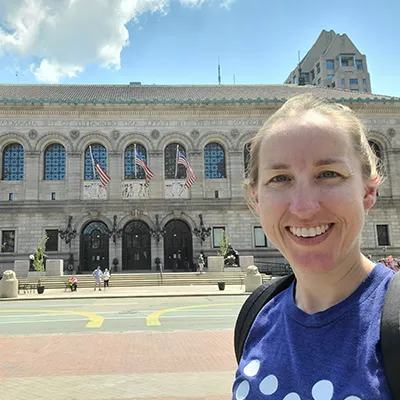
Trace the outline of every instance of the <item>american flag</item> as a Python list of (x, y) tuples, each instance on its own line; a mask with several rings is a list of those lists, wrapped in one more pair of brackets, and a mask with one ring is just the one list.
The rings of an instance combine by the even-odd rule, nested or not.
[(149, 182), (154, 176), (153, 172), (150, 169), (144, 161), (138, 156), (136, 152), (135, 153), (135, 164), (143, 168), (143, 169), (145, 173), (145, 181), (147, 185)]
[(193, 170), (190, 165), (185, 156), (179, 151), (178, 153), (178, 157), (177, 164), (182, 164), (186, 169), (186, 180), (185, 185), (188, 189), (189, 188), (193, 185), (196, 179), (196, 177)]
[[(105, 171), (100, 164), (96, 159), (92, 152), (91, 145), (90, 148), (90, 153), (92, 160), (93, 167), (94, 167), (98, 174), (102, 185), (103, 185), (106, 189), (107, 185), (111, 179), (110, 177)], [(95, 179), (95, 176), (93, 176), (93, 179)]]

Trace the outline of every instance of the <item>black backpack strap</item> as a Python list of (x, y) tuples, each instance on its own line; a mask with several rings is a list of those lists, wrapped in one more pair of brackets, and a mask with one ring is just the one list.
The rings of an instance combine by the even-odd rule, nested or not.
[(394, 400), (400, 400), (400, 335), (400, 273), (396, 273), (390, 283), (386, 294), (382, 314), (380, 330), (381, 340), (381, 346), (383, 358), (383, 364), (388, 384)]
[(257, 315), (261, 310), (265, 304), (278, 294), (290, 286), (294, 279), (294, 274), (280, 278), (276, 280), (271, 284), (266, 284), (262, 285), (255, 290), (244, 303), (237, 318), (234, 333), (234, 344), (236, 359), (239, 365), (242, 354), (244, 345), (252, 325)]

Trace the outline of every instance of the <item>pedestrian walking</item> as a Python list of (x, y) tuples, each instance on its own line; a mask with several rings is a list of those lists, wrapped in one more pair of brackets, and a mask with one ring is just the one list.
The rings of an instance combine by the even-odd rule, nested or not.
[(95, 292), (97, 285), (99, 289), (100, 292), (101, 290), (101, 282), (103, 275), (102, 271), (101, 270), (99, 265), (93, 272), (92, 275), (93, 275), (95, 279), (95, 283), (94, 290)]
[(203, 273), (204, 265), (204, 259), (202, 254), (200, 254), (198, 260), (199, 271), (201, 275)]
[[(399, 371), (392, 368), (396, 365), (394, 355), (399, 348), (398, 315), (392, 329), (391, 350), (384, 352), (390, 341), (381, 342), (381, 316), (386, 294), (390, 285), (390, 295), (397, 282), (394, 271), (381, 264), (375, 264), (361, 253), (361, 236), (366, 214), (375, 204), (379, 185), (382, 180), (376, 158), (368, 142), (365, 128), (360, 118), (347, 106), (318, 100), (308, 94), (289, 99), (277, 112), (270, 117), (251, 142), (250, 168), (245, 186), (249, 200), (258, 214), (265, 234), (289, 262), (294, 274), (270, 285), (276, 289), (275, 297), (263, 305), (250, 326), (245, 341), (241, 341), (241, 350), (236, 352), (239, 363), (233, 388), (233, 399), (368, 399), (393, 400), (399, 398), (394, 391), (398, 382)], [(251, 303), (255, 307), (254, 296), (247, 304), (250, 308), (239, 315), (235, 331), (235, 350), (239, 350), (236, 340), (240, 335), (245, 315), (251, 316)]]
[(104, 288), (105, 289), (109, 287), (110, 273), (108, 269), (109, 268), (105, 268), (105, 270), (103, 274)]

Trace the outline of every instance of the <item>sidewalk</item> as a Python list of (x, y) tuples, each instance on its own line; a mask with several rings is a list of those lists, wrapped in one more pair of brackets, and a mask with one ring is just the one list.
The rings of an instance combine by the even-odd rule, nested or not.
[(160, 286), (138, 287), (111, 287), (106, 290), (99, 291), (88, 288), (78, 289), (75, 293), (69, 290), (59, 289), (48, 289), (42, 294), (37, 294), (37, 292), (29, 293), (25, 293), (21, 292), (17, 298), (0, 298), (0, 301), (38, 300), (78, 299), (91, 298), (134, 298), (157, 297), (181, 297), (204, 296), (221, 296), (244, 295), (250, 295), (246, 293), (244, 285), (227, 285), (223, 291), (220, 291), (216, 285), (191, 285), (189, 286)]

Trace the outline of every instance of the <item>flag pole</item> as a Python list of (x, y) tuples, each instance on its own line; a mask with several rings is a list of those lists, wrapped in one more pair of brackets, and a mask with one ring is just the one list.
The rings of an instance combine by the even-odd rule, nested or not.
[(177, 179), (178, 165), (178, 161), (179, 155), (178, 157), (179, 151), (179, 144), (177, 145), (176, 156), (175, 172), (175, 180)]
[(89, 147), (91, 159), (92, 160), (93, 176), (93, 180), (96, 180), (96, 177), (95, 164), (93, 155), (91, 145)]
[(136, 151), (136, 143), (134, 143), (134, 175), (135, 179), (137, 178), (136, 165), (137, 154)]

